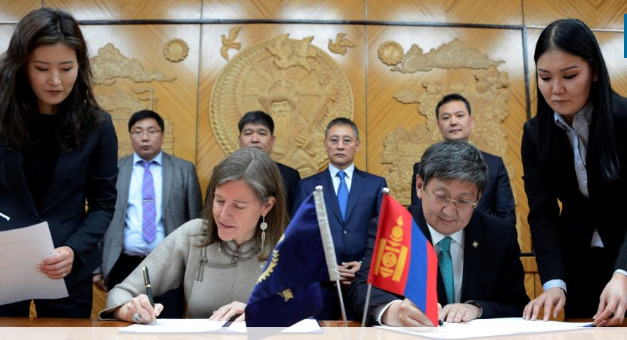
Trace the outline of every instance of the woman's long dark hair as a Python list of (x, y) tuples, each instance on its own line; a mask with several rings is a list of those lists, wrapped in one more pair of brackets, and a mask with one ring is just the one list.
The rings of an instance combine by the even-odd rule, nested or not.
[(6, 146), (15, 149), (20, 149), (37, 136), (29, 136), (29, 117), (38, 112), (37, 98), (30, 85), (27, 72), (29, 57), (35, 48), (60, 42), (75, 50), (78, 64), (78, 72), (77, 79), (69, 95), (58, 107), (59, 122), (56, 133), (61, 150), (68, 151), (79, 146), (86, 132), (92, 130), (99, 122), (98, 107), (92, 91), (91, 82), (92, 75), (88, 57), (87, 46), (77, 22), (69, 13), (56, 9), (42, 8), (29, 12), (17, 25), (7, 50), (0, 59), (0, 137)]
[[(552, 50), (559, 50), (582, 58), (587, 61), (592, 72), (597, 72), (598, 78), (592, 84), (590, 91), (589, 100), (593, 107), (588, 148), (588, 154), (598, 155), (598, 159), (592, 163), (600, 168), (599, 172), (604, 182), (611, 182), (620, 178), (620, 166), (614, 128), (614, 113), (612, 101), (613, 91), (611, 87), (610, 80), (606, 65), (597, 40), (588, 26), (578, 19), (562, 19), (553, 22), (543, 30), (538, 40), (534, 55), (535, 63), (546, 52)], [(555, 166), (559, 158), (557, 131), (553, 116), (553, 111), (537, 87), (537, 113), (539, 128), (537, 139), (540, 161), (550, 166)]]

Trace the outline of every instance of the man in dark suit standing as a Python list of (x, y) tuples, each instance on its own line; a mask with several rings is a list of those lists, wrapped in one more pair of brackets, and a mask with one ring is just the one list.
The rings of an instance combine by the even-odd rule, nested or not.
[[(316, 186), (321, 185), (323, 189), (328, 217), (338, 263), (341, 282), (346, 295), (348, 287), (354, 278), (354, 273), (360, 268), (367, 240), (369, 220), (379, 215), (382, 197), (382, 189), (387, 186), (384, 178), (357, 169), (354, 164), (354, 157), (360, 146), (358, 130), (354, 123), (348, 118), (337, 118), (328, 123), (325, 133), (324, 146), (329, 158), (329, 164), (328, 169), (302, 180), (296, 207), (310, 194), (314, 191)], [(339, 301), (336, 288), (330, 284), (323, 285), (323, 310), (315, 318), (322, 319), (338, 319), (340, 315)]]
[[(244, 114), (238, 123), (239, 137), (238, 137), (240, 148), (247, 147), (252, 147), (260, 149), (270, 155), (275, 142), (274, 129), (274, 122), (271, 116), (262, 111), (252, 111)], [(299, 172), (295, 169), (281, 163), (275, 161), (279, 169), (285, 185), (288, 213), (292, 211), (297, 189), (301, 179)]]
[[(151, 110), (143, 110), (133, 114), (129, 120), (128, 126), (134, 154), (121, 158), (118, 162), (119, 174), (116, 185), (118, 192), (114, 216), (105, 235), (103, 246), (103, 255), (102, 274), (94, 276), (95, 284), (102, 289), (111, 288), (123, 281), (158, 244), (170, 233), (189, 220), (200, 217), (202, 202), (200, 187), (194, 164), (161, 151), (164, 138), (164, 122), (161, 116)], [(160, 317), (181, 318), (184, 314), (184, 300), (182, 287), (155, 297), (155, 301), (164, 304), (164, 310)]]
[[(488, 170), (479, 150), (469, 143), (457, 141), (443, 141), (430, 146), (423, 155), (416, 186), (417, 194), (422, 201), (411, 207), (411, 213), (419, 228), (433, 245), (438, 256), (438, 280), (437, 285), (438, 301), (443, 307), (440, 311), (440, 319), (447, 322), (463, 322), (478, 318), (519, 317), (529, 299), (525, 293), (523, 268), (519, 258), (520, 253), (515, 226), (505, 220), (491, 216), (475, 208), (487, 181)], [(373, 287), (368, 310), (368, 323), (396, 326), (433, 326), (429, 320), (411, 301)], [(350, 289), (349, 298), (351, 310), (363, 312), (366, 301), (367, 282), (377, 230), (378, 219), (374, 219), (370, 225), (368, 246), (364, 263)]]
[[(516, 224), (515, 205), (514, 199), (508, 174), (503, 162), (502, 158), (482, 151), (483, 157), (489, 169), (489, 175), (486, 187), (478, 204), (477, 209), (491, 215), (494, 215)], [(474, 125), (474, 119), (471, 113), (471, 108), (470, 104), (466, 98), (459, 94), (454, 93), (444, 96), (436, 106), (436, 117), (438, 121), (438, 126), (442, 135), (445, 140), (460, 140), (468, 142)], [(416, 205), (419, 200), (416, 194), (416, 177), (418, 170), (419, 163), (415, 163), (413, 173), (411, 189), (411, 204)]]

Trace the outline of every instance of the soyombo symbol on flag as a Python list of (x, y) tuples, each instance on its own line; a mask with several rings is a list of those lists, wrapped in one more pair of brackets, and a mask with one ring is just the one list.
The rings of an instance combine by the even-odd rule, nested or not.
[(389, 195), (385, 194), (383, 198), (373, 256), (368, 279), (368, 283), (381, 289), (404, 296), (410, 300), (431, 320), (434, 325), (438, 326), (437, 287), (437, 257), (433, 247), (421, 231), (411, 216), (410, 212)]

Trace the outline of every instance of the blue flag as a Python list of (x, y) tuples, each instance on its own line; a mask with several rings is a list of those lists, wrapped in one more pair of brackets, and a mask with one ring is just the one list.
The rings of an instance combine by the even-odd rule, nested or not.
[(333, 245), (321, 189), (317, 190), (302, 203), (270, 257), (250, 296), (245, 311), (247, 327), (288, 327), (301, 320), (315, 315), (322, 309), (322, 301), (320, 281), (335, 281), (338, 276), (338, 272)]

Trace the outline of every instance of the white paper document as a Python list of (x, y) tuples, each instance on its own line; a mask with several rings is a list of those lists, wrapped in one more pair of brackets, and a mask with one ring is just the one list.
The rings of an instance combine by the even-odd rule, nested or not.
[[(246, 326), (244, 321), (238, 322), (233, 322), (229, 327), (223, 328), (225, 321), (211, 321), (207, 319), (157, 319), (157, 323), (147, 324), (134, 324), (124, 328), (119, 329), (119, 333), (160, 333), (164, 334), (173, 333), (238, 333), (245, 334), (247, 331)], [(283, 330), (282, 333), (321, 333), (322, 330), (317, 321), (313, 319), (305, 319)]]
[(63, 279), (50, 279), (37, 270), (37, 265), (44, 259), (54, 254), (54, 248), (49, 228), (47, 221), (32, 226), (0, 232), (0, 305), (31, 299), (55, 299), (69, 296)]
[(501, 336), (517, 334), (527, 334), (582, 329), (582, 327), (589, 326), (591, 322), (583, 323), (577, 323), (553, 321), (544, 321), (540, 320), (530, 321), (519, 317), (514, 318), (477, 319), (466, 323), (444, 323), (444, 326), (436, 328), (430, 327), (400, 327), (376, 326), (386, 329), (433, 339), (462, 339)]

